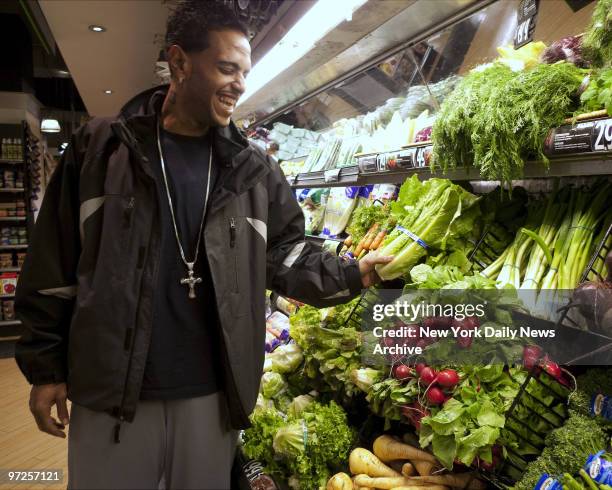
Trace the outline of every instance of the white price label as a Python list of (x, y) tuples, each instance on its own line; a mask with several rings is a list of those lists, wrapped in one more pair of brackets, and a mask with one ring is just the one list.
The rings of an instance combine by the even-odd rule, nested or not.
[(594, 132), (594, 136), (593, 151), (608, 151), (612, 150), (612, 120), (611, 118), (595, 122)]
[(531, 17), (524, 21), (517, 27), (516, 36), (516, 45), (520, 45), (524, 43), (528, 40), (529, 36), (529, 29), (531, 21)]

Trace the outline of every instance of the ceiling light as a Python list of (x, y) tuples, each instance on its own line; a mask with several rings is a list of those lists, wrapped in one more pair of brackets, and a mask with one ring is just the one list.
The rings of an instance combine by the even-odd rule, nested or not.
[(247, 80), (247, 89), (238, 105), (247, 100), (255, 93), (301, 58), (323, 37), (342, 22), (351, 20), (353, 12), (368, 0), (318, 0), (314, 5), (264, 57), (254, 66)]
[(43, 119), (42, 123), (41, 124), (41, 131), (47, 133), (59, 133), (61, 130), (60, 124), (59, 124), (58, 120), (54, 119)]
[(113, 93), (113, 91), (109, 89), (108, 89), (103, 92), (108, 95), (109, 95)]
[(101, 33), (106, 31), (106, 28), (102, 26), (98, 25), (90, 25), (89, 27), (89, 31), (90, 30), (97, 33)]

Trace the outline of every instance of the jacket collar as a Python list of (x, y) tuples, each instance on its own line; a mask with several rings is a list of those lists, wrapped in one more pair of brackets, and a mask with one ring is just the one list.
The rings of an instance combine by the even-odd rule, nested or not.
[[(262, 151), (252, 146), (231, 120), (228, 127), (213, 127), (213, 145), (216, 163), (220, 166), (219, 182), (211, 203), (211, 212), (215, 211), (234, 195), (238, 195), (244, 192), (254, 185), (270, 171), (270, 164)], [(125, 104), (113, 126), (116, 135), (131, 149), (138, 155), (143, 162), (147, 173), (153, 175), (149, 167), (149, 161), (144, 152), (142, 147), (150, 147), (155, 138), (155, 125), (169, 87), (168, 85), (161, 85), (140, 93)]]

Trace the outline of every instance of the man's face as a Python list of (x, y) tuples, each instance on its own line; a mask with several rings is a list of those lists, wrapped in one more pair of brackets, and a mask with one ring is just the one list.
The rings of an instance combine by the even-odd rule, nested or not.
[(192, 71), (185, 81), (185, 89), (186, 99), (193, 110), (192, 116), (204, 124), (210, 126), (225, 126), (229, 125), (236, 103), (245, 90), (245, 79), (251, 68), (251, 49), (247, 38), (240, 31), (231, 30), (209, 31), (209, 45), (205, 50), (188, 54), (191, 60)]

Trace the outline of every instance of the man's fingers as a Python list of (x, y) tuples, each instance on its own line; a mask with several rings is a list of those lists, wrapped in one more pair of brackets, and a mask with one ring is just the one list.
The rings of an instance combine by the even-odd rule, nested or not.
[(385, 264), (390, 262), (395, 259), (394, 258), (393, 256), (376, 256), (372, 258), (372, 263), (375, 264)]
[(59, 419), (63, 425), (69, 425), (69, 414), (67, 406), (67, 401), (66, 396), (62, 395), (56, 399), (56, 403), (57, 413)]
[(64, 429), (64, 425), (58, 422), (48, 413), (34, 412), (34, 416), (38, 427), (41, 431), (60, 438), (65, 438), (66, 436), (62, 429)]

